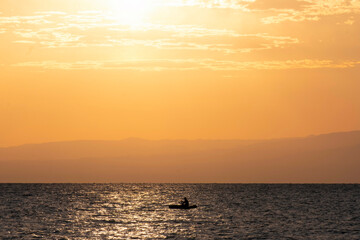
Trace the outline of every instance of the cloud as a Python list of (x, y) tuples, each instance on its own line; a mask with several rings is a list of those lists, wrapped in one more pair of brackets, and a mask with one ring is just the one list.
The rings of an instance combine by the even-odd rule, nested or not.
[(35, 12), (35, 14), (42, 15), (49, 15), (47, 16), (56, 15), (66, 15), (66, 14), (65, 12), (57, 11), (38, 11), (40, 12)]
[(217, 8), (236, 9), (247, 10), (248, 3), (255, 2), (255, 0), (167, 0), (163, 1), (159, 1), (159, 5), (166, 6), (184, 7), (185, 6), (199, 7), (206, 8)]
[(22, 40), (13, 41), (19, 43), (29, 43), (33, 44), (35, 43), (49, 47), (75, 47), (81, 44), (79, 41), (82, 36), (62, 31), (62, 28), (43, 28), (37, 31), (29, 29), (19, 29), (14, 31), (14, 35), (15, 34), (23, 38)]
[(171, 33), (171, 37), (181, 37), (186, 38), (199, 37), (216, 36), (220, 36), (237, 37), (242, 35), (233, 30), (227, 29), (218, 29), (206, 28), (202, 26), (192, 25), (176, 25), (158, 24), (144, 23), (146, 24), (141, 24), (130, 26), (124, 25), (120, 25), (117, 27), (113, 27), (109, 28), (109, 30), (121, 32), (136, 31), (144, 32), (157, 31), (167, 32)]
[(233, 49), (229, 48), (232, 46), (229, 44), (201, 44), (193, 42), (180, 42), (175, 40), (169, 39), (146, 40), (128, 39), (124, 39), (118, 40), (110, 39), (109, 41), (114, 44), (111, 46), (137, 46), (154, 47), (159, 49), (176, 50), (201, 50), (218, 51), (228, 53), (232, 53)]
[(337, 62), (330, 60), (321, 60), (305, 59), (300, 60), (296, 60), (276, 61), (260, 61), (246, 62), (224, 61), (216, 61), (213, 65), (212, 62), (209, 66), (209, 69), (214, 70), (220, 70), (224, 71), (225, 70), (229, 71), (246, 70), (256, 69), (261, 70), (273, 70), (296, 69), (305, 69), (328, 68), (349, 68), (354, 67), (358, 64), (360, 64), (360, 61), (351, 61)]
[(262, 21), (265, 24), (278, 23), (285, 21), (293, 21), (297, 22), (304, 21), (317, 21), (326, 16), (340, 15), (347, 14), (360, 14), (360, 1), (356, 0), (303, 0), (304, 3), (307, 3), (300, 9), (271, 9), (268, 11), (273, 11), (276, 15), (271, 16), (263, 18)]
[(201, 51), (201, 50), (222, 52), (226, 54), (246, 53), (258, 50), (263, 50), (281, 47), (291, 44), (299, 43), (299, 39), (288, 37), (272, 36), (265, 34), (245, 34), (241, 35), (239, 34), (238, 38), (257, 38), (266, 42), (260, 44), (256, 47), (252, 47), (236, 48), (233, 44), (225, 43), (200, 43), (185, 41), (180, 41), (177, 39), (158, 39), (154, 40), (132, 39), (112, 39), (109, 37), (108, 41), (111, 42), (111, 46), (131, 46), (133, 47), (138, 46), (153, 47), (158, 49), (175, 50), (196, 50)]
[[(208, 19), (203, 20), (203, 24), (177, 24), (167, 22), (163, 24), (158, 22), (154, 23), (125, 24), (111, 12), (93, 11), (84, 11), (70, 14), (56, 11), (47, 11), (28, 16), (6, 16), (0, 15), (0, 34), (5, 33), (13, 38), (7, 38), (2, 42), (9, 41), (18, 44), (27, 44), (33, 46), (45, 48), (84, 48), (89, 47), (120, 48), (134, 48), (139, 52), (145, 49), (146, 54), (160, 54), (156, 56), (170, 56), (175, 57), (181, 55), (182, 59), (187, 53), (193, 58), (204, 56), (218, 59), (195, 59), (188, 61), (161, 60), (113, 61), (96, 62), (92, 61), (71, 63), (63, 62), (25, 62), (15, 66), (30, 66), (48, 69), (121, 69), (148, 71), (204, 69), (218, 71), (233, 71), (251, 69), (283, 69), (306, 68), (345, 68), (357, 66), (358, 62), (354, 61), (310, 60), (312, 59), (281, 61), (250, 61), (246, 62), (228, 61), (222, 61), (221, 58), (234, 59), (245, 59), (247, 53), (265, 51), (256, 55), (256, 59), (270, 56), (267, 50), (287, 48), (303, 42), (295, 36), (280, 35), (278, 28), (271, 28), (272, 34), (266, 32), (268, 26), (263, 25), (256, 22), (248, 27), (241, 24), (226, 24), (209, 23)], [(260, 18), (265, 23), (279, 23), (285, 21), (294, 21), (317, 20), (325, 16), (360, 13), (360, 1), (348, 0), (316, 0), (295, 1), (299, 3), (293, 8), (277, 8), (251, 9), (253, 0), (217, 0), (211, 1), (199, 0), (159, 1), (166, 6), (194, 6), (208, 8), (232, 8), (241, 10), (246, 4), (248, 10), (254, 12), (244, 14), (244, 20), (250, 14), (254, 13), (250, 19)], [(351, 25), (355, 21), (353, 16), (342, 16), (342, 23)], [(217, 16), (218, 12), (224, 13), (228, 11), (212, 10), (209, 16)], [(302, 49), (291, 49), (292, 58)], [(283, 57), (285, 50), (271, 56)], [(250, 28), (251, 33), (240, 32)], [(307, 36), (298, 34), (306, 40)], [(286, 7), (293, 6), (286, 2)], [(239, 16), (236, 14), (229, 19)], [(328, 55), (323, 58), (332, 58)], [(239, 54), (232, 56), (227, 56), (231, 54)], [(311, 54), (305, 58), (311, 58)]]
[[(276, 48), (282, 48), (292, 44), (299, 44), (299, 39), (287, 36), (274, 36), (264, 33), (249, 34), (239, 33), (231, 29), (221, 29), (207, 28), (203, 26), (193, 25), (180, 25), (158, 24), (145, 23), (141, 24), (128, 25), (120, 23), (111, 16), (105, 15), (96, 11), (91, 12), (82, 12), (77, 14), (67, 15), (62, 12), (40, 12), (39, 16), (16, 16), (4, 19), (7, 24), (13, 24), (12, 31), (18, 38), (12, 42), (26, 44), (37, 44), (49, 48), (82, 47), (105, 47), (140, 46), (166, 50), (181, 50), (214, 51), (226, 54), (246, 53), (254, 51), (265, 50)], [(239, 47), (235, 46), (234, 43), (240, 43), (245, 46)], [(98, 34), (94, 34), (94, 30), (102, 33)], [(257, 44), (252, 43), (249, 39), (254, 40)], [(148, 39), (150, 35), (154, 39)]]
[(345, 21), (344, 24), (349, 25), (351, 25), (355, 23), (355, 21), (353, 17), (351, 17)]
[(278, 61), (224, 61), (212, 59), (136, 59), (134, 60), (112, 61), (89, 61), (67, 62), (48, 61), (38, 62), (25, 62), (12, 65), (14, 67), (33, 67), (54, 70), (125, 70), (148, 71), (179, 71), (201, 70), (224, 71), (260, 70), (273, 70), (296, 69), (336, 68), (351, 68), (360, 64), (360, 61), (346, 61), (338, 62), (331, 60), (315, 60), (309, 59)]
[[(250, 3), (257, 1), (255, 0), (148, 0), (151, 1), (151, 5), (159, 7), (189, 7), (210, 8), (235, 9), (237, 9), (246, 10), (246, 6)], [(113, 0), (111, 1), (122, 2), (127, 1), (129, 0)]]
[(47, 24), (52, 23), (52, 22), (46, 19), (47, 15), (34, 15), (32, 16), (20, 16), (0, 17), (0, 27), (1, 25), (10, 24), (29, 24), (34, 25)]
[(18, 40), (13, 42), (17, 43), (32, 44), (36, 44), (36, 42), (35, 41), (23, 40)]

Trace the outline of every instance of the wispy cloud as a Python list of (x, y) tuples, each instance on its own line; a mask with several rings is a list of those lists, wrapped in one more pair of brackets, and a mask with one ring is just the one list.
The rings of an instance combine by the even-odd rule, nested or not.
[(130, 39), (113, 39), (109, 37), (108, 41), (111, 42), (111, 46), (138, 46), (153, 47), (158, 49), (175, 50), (198, 50), (215, 51), (222, 52), (226, 54), (246, 53), (258, 50), (263, 50), (282, 47), (286, 46), (286, 45), (299, 43), (299, 39), (288, 37), (274, 36), (270, 36), (266, 34), (246, 34), (242, 35), (239, 35), (238, 39), (244, 38), (248, 38), (264, 40), (265, 42), (260, 44), (256, 47), (248, 47), (238, 48), (233, 45), (235, 44), (223, 43), (199, 43), (188, 41), (180, 41), (176, 39), (158, 39), (154, 40)]
[(35, 12), (35, 14), (40, 15), (66, 15), (67, 13), (59, 11), (37, 11), (39, 12)]
[[(105, 61), (67, 62), (45, 61), (26, 62), (13, 65), (19, 67), (35, 67), (47, 69), (122, 69), (146, 71), (179, 70), (187, 70), (204, 69), (216, 71), (234, 71), (250, 69), (284, 69), (307, 68), (347, 68), (356, 66), (359, 62), (350, 60), (339, 62), (330, 59), (339, 59), (334, 51), (327, 51), (325, 55), (306, 46), (319, 46), (319, 38), (311, 45), (312, 38), (305, 36), (302, 28), (299, 32), (284, 30), (280, 28), (270, 28), (258, 21), (268, 24), (290, 21), (318, 20), (326, 16), (345, 15), (333, 22), (355, 26), (345, 26), (353, 32), (359, 17), (350, 14), (360, 14), (360, 0), (354, 0), (312, 0), (294, 1), (290, 4), (286, 3), (287, 9), (282, 3), (276, 8), (266, 8), (272, 4), (267, 3), (266, 7), (259, 5), (262, 9), (256, 9), (256, 3), (268, 0), (218, 0), (214, 1), (204, 0), (159, 0), (159, 4), (169, 7), (187, 7), (181, 10), (186, 11), (191, 7), (195, 7), (195, 12), (204, 12), (207, 17), (214, 16), (219, 17), (228, 12), (233, 14), (228, 20), (220, 23), (208, 19), (196, 21), (185, 21), (178, 19), (171, 21), (165, 21), (160, 17), (152, 22), (148, 21), (133, 23), (122, 22), (119, 16), (110, 12), (96, 11), (85, 11), (68, 13), (59, 11), (50, 11), (36, 12), (32, 15), (22, 16), (8, 16), (0, 15), (0, 34), (6, 34), (2, 44), (15, 43), (19, 45), (29, 45), (44, 52), (50, 56), (55, 52), (49, 49), (64, 48), (102, 48), (108, 52), (112, 47), (118, 51), (136, 49), (137, 57), (162, 56), (180, 57), (180, 61), (159, 59), (126, 61)], [(271, 61), (272, 57), (279, 59), (287, 59), (286, 48), (290, 50), (291, 58), (307, 58), (302, 60), (276, 61)], [(235, 60), (242, 59), (264, 59), (268, 61), (226, 61), (221, 59)], [(352, 53), (343, 55), (342, 59), (353, 59), (357, 56)], [(243, 18), (241, 23), (229, 24), (230, 20)], [(87, 53), (82, 55), (77, 59), (88, 59)], [(256, 19), (247, 26), (246, 19)], [(223, 10), (229, 8), (239, 10), (239, 12)], [(312, 56), (327, 60), (311, 60)], [(191, 56), (189, 61), (182, 60), (187, 56)], [(103, 58), (113, 59), (112, 55)], [(301, 50), (308, 51), (306, 56)], [(199, 8), (215, 8), (213, 10)], [(243, 10), (248, 12), (239, 14)], [(144, 55), (138, 53), (144, 51)]]
[(344, 20), (344, 24), (349, 25), (353, 25), (355, 22), (354, 18), (352, 17), (351, 17), (345, 21)]
[(111, 46), (137, 46), (154, 47), (159, 49), (176, 50), (201, 50), (218, 51), (228, 53), (233, 53), (233, 49), (229, 48), (232, 46), (229, 44), (201, 44), (193, 42), (180, 42), (175, 40), (169, 39), (147, 40), (127, 39), (123, 39), (119, 40), (109, 39), (112, 44)]
[(330, 60), (315, 60), (309, 59), (278, 61), (224, 61), (213, 59), (134, 59), (136, 60), (113, 61), (89, 61), (67, 62), (48, 61), (38, 62), (26, 62), (15, 64), (12, 67), (32, 67), (45, 69), (58, 70), (58, 69), (65, 70), (125, 70), (148, 71), (179, 71), (201, 70), (224, 71), (260, 70), (272, 70), (295, 69), (337, 68), (351, 68), (360, 64), (360, 61), (346, 61), (338, 62)]
[[(211, 8), (236, 9), (245, 9), (249, 2), (250, 3), (257, 1), (255, 0), (149, 0), (153, 6), (166, 7), (190, 7)], [(112, 1), (122, 2), (129, 1), (127, 0), (114, 0)]]
[(142, 24), (134, 25), (130, 26), (124, 25), (119, 25), (116, 27), (110, 27), (109, 30), (113, 31), (124, 32), (133, 31), (133, 32), (137, 31), (144, 32), (158, 31), (170, 33), (172, 37), (181, 37), (188, 38), (197, 37), (218, 36), (237, 37), (242, 35), (231, 29), (220, 29), (206, 28), (202, 26), (192, 25), (176, 25), (158, 24), (144, 23)]
[[(157, 49), (176, 50), (216, 51), (226, 54), (244, 53), (275, 48), (282, 48), (292, 44), (299, 44), (299, 39), (287, 36), (275, 36), (264, 33), (250, 34), (240, 33), (231, 29), (217, 29), (194, 25), (177, 25), (144, 23), (135, 25), (126, 25), (118, 22), (113, 17), (102, 14), (98, 12), (84, 12), (76, 14), (68, 15), (61, 12), (40, 12), (38, 16), (28, 16), (10, 17), (0, 20), (0, 25), (7, 26), (18, 38), (12, 42), (26, 44), (37, 44), (48, 48), (81, 47), (95, 47), (137, 46), (152, 47)], [(235, 46), (233, 42), (242, 42), (244, 46), (240, 48)], [(102, 34), (93, 35), (93, 30), (102, 31)], [(250, 39), (258, 42), (257, 46), (250, 42)], [(225, 38), (233, 40), (231, 41), (223, 41)], [(149, 39), (149, 33), (151, 35), (153, 39)], [(207, 37), (206, 42), (202, 39)], [(134, 36), (129, 39), (129, 35)], [(5, 27), (3, 31), (7, 31)], [(245, 43), (249, 43), (247, 47)]]
[(36, 31), (29, 29), (18, 29), (13, 32), (23, 38), (22, 40), (17, 40), (14, 42), (21, 43), (29, 43), (33, 44), (35, 43), (49, 47), (72, 47), (81, 46), (80, 40), (82, 36), (73, 34), (68, 32), (62, 31), (62, 28), (44, 28)]
[(164, 0), (160, 1), (158, 1), (159, 5), (182, 7), (185, 6), (199, 7), (206, 8), (219, 8), (236, 9), (247, 10), (248, 3), (255, 2), (255, 0), (203, 0)]
[(45, 18), (49, 16), (47, 15), (34, 15), (32, 16), (5, 16), (1, 16), (0, 19), (0, 25), (11, 24), (29, 24), (33, 25), (48, 24), (52, 22), (48, 20)]
[(270, 11), (274, 11), (275, 15), (263, 18), (262, 21), (267, 24), (275, 23), (279, 23), (285, 21), (293, 21), (297, 22), (304, 21), (316, 21), (320, 19), (325, 16), (329, 16), (347, 14), (360, 14), (360, 1), (356, 0), (303, 0), (303, 2), (307, 3), (303, 8), (299, 9), (270, 9)]

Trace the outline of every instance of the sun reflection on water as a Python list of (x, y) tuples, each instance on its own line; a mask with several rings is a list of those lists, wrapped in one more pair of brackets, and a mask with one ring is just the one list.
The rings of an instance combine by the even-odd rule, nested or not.
[[(131, 185), (124, 185), (117, 191), (105, 191), (96, 193), (92, 192), (89, 197), (89, 203), (92, 209), (93, 214), (82, 214), (81, 219), (91, 219), (96, 223), (97, 227), (93, 229), (91, 235), (95, 237), (109, 236), (118, 237), (124, 237), (138, 239), (162, 239), (178, 233), (177, 227), (191, 220), (192, 212), (188, 212), (170, 211), (167, 205), (175, 199), (169, 199), (169, 193), (176, 195), (176, 193), (169, 190), (165, 196), (162, 188), (150, 187), (141, 190), (137, 186)], [(186, 229), (181, 228), (181, 234), (186, 234)]]

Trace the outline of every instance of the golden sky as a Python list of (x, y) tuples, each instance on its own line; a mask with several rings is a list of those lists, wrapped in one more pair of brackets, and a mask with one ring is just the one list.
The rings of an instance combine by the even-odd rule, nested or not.
[(0, 146), (7, 146), (31, 143), (85, 139), (102, 139), (111, 140), (135, 137), (150, 139), (252, 139), (302, 136), (330, 132), (360, 129), (360, 0), (130, 0), (0, 0)]

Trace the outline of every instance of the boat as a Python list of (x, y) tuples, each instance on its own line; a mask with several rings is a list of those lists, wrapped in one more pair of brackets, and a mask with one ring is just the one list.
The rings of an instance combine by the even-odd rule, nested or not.
[(169, 208), (172, 209), (188, 209), (197, 208), (197, 205), (186, 206), (182, 205), (169, 205)]

